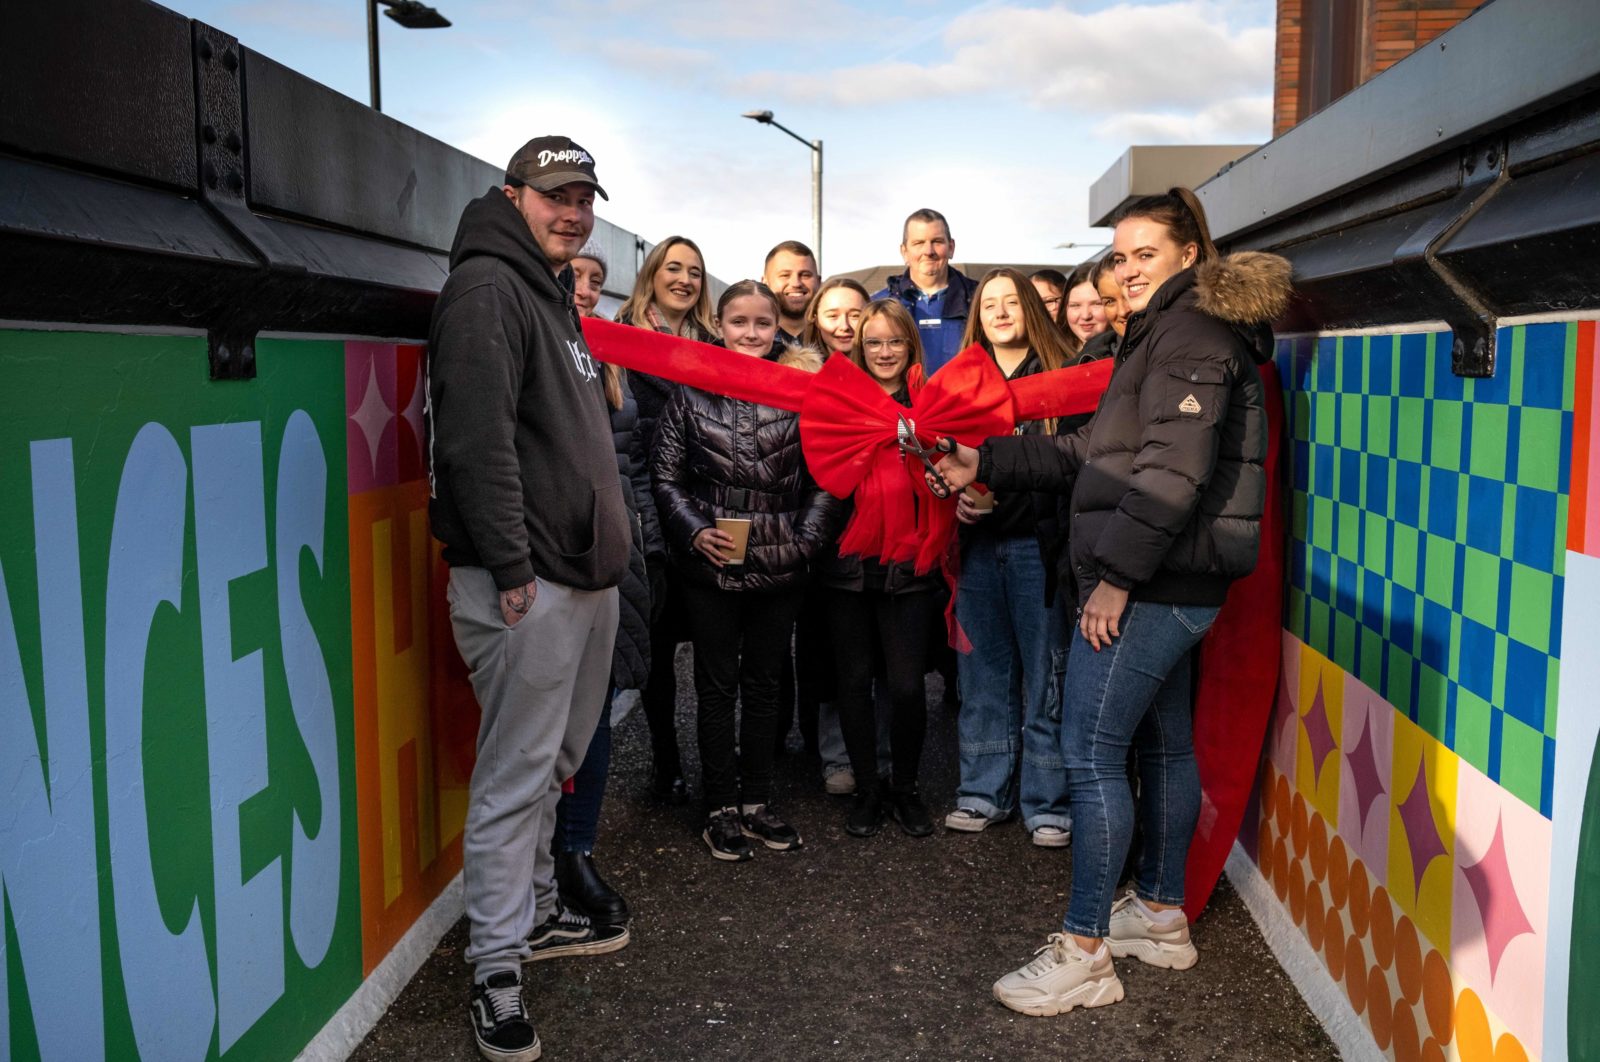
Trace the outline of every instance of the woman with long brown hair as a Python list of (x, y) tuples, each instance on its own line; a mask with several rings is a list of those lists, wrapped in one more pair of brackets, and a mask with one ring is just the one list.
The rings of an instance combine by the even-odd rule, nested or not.
[[(1062, 610), (1049, 597), (1044, 559), (1048, 530), (1032, 497), (1025, 492), (960, 497), (956, 516), (962, 522), (960, 582), (956, 594), (956, 616), (973, 649), (957, 660), (962, 704), (958, 720), (960, 778), (955, 809), (944, 820), (949, 829), (975, 833), (1018, 812), (1035, 845), (1058, 848), (1069, 844), (1071, 821), (1060, 741), (1061, 679), (1065, 669)], [(996, 269), (983, 276), (977, 287), (962, 347), (980, 344), (1008, 380), (1061, 368), (1072, 356), (1067, 339), (1051, 320), (1034, 285), (1015, 269)], [(1037, 420), (1017, 425), (1017, 434), (1049, 434), (1054, 424)]]
[[(679, 601), (681, 593), (670, 566), (659, 556), (650, 558), (649, 572), (654, 610), (651, 626), (651, 670), (641, 699), (651, 736), (653, 771), (649, 789), (654, 796), (674, 805), (688, 802), (676, 729), (677, 685), (674, 659), (677, 645), (689, 637)], [(656, 245), (649, 253), (635, 280), (633, 291), (617, 312), (617, 322), (710, 343), (717, 337), (707, 284), (704, 258), (694, 240), (675, 234)], [(636, 432), (642, 460), (648, 463), (653, 450), (659, 416), (677, 385), (641, 372), (629, 377), (640, 410)]]

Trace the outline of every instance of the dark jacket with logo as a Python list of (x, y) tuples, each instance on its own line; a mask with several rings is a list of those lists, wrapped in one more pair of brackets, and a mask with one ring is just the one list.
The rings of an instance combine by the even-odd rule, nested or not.
[(1101, 580), (1131, 591), (1133, 599), (1199, 605), (1221, 605), (1231, 581), (1250, 572), (1255, 566), (1266, 483), (1263, 466), (1268, 443), (1266, 414), (1258, 366), (1271, 358), (1270, 321), (1282, 314), (1290, 291), (1289, 262), (1271, 254), (1241, 253), (1179, 273), (1159, 287), (1146, 309), (1131, 316), (1111, 381), (1091, 422), (1073, 436), (990, 439), (980, 450), (979, 479), (997, 488), (1071, 490), (1070, 573), (1082, 601)]
[[(675, 564), (687, 580), (727, 590), (766, 591), (797, 587), (805, 580), (808, 562), (828, 545), (840, 502), (817, 487), (804, 466), (797, 414), (683, 386), (669, 399), (657, 427), (652, 458), (652, 474), (659, 518)], [(740, 518), (752, 520), (745, 564), (716, 569), (691, 547), (698, 531), (714, 527), (716, 518)], [(815, 372), (822, 366), (819, 358), (806, 348), (791, 348), (776, 360)]]
[(600, 368), (584, 345), (569, 288), (558, 281), (523, 218), (498, 187), (465, 208), (450, 255), (451, 272), (435, 304), (428, 350), (428, 391), (431, 528), (449, 565), (486, 567), (501, 590), (528, 584), (535, 576), (585, 591), (617, 586), (627, 567), (630, 537), (628, 516), (609, 439), (610, 427)]
[(665, 552), (647, 463), (644, 459), (640, 436), (636, 429), (639, 419), (638, 404), (630, 389), (628, 373), (622, 374), (622, 406), (610, 412), (618, 475), (632, 520), (632, 542), (627, 571), (620, 584), (618, 628), (613, 656), (612, 683), (617, 689), (642, 689), (650, 670), (650, 620), (652, 612), (652, 592), (645, 558)]
[[(961, 341), (977, 283), (952, 267), (948, 271), (948, 282), (939, 324), (926, 326), (918, 319), (919, 332), (929, 373), (935, 372), (961, 351)], [(908, 272), (888, 278), (885, 288), (873, 296), (873, 300), (892, 297), (898, 299), (917, 321), (916, 302), (921, 292), (912, 281)]]

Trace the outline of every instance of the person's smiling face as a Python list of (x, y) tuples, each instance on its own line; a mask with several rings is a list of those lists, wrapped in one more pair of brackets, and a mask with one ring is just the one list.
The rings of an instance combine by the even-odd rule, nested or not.
[(1178, 245), (1167, 226), (1151, 218), (1138, 216), (1125, 219), (1116, 226), (1112, 250), (1114, 273), (1123, 294), (1127, 312), (1131, 314), (1143, 310), (1162, 283), (1193, 265), (1199, 255), (1196, 244)]
[(772, 302), (762, 294), (739, 295), (727, 302), (717, 323), (725, 346), (740, 353), (759, 357), (767, 355), (771, 351), (778, 327), (777, 314)]
[(656, 305), (675, 315), (687, 314), (695, 305), (702, 289), (704, 268), (699, 255), (688, 245), (679, 243), (669, 249), (652, 281), (652, 295)]

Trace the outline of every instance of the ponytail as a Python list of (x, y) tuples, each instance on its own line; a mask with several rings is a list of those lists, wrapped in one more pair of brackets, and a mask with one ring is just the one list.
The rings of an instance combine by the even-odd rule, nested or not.
[(1165, 194), (1140, 197), (1116, 213), (1113, 225), (1134, 217), (1147, 218), (1163, 225), (1173, 240), (1180, 246), (1193, 244), (1197, 247), (1196, 265), (1219, 258), (1220, 254), (1211, 237), (1203, 206), (1190, 188), (1180, 186), (1171, 188)]

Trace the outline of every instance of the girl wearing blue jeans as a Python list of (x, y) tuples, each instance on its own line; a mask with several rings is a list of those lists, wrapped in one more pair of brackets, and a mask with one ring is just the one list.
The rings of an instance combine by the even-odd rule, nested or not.
[[(1288, 305), (1289, 265), (1277, 256), (1246, 253), (1220, 259), (1192, 191), (1177, 189), (1131, 203), (1119, 217), (1110, 254), (1130, 313), (1110, 384), (1092, 420), (1072, 436), (991, 439), (976, 451), (962, 447), (945, 463), (953, 487), (977, 480), (999, 489), (1071, 491), (1069, 550), (1062, 585), (1076, 587), (1080, 603), (1067, 670), (1063, 743), (1077, 837), (1069, 904), (1062, 926), (1029, 963), (994, 983), (998, 1001), (1024, 1014), (1047, 1015), (1117, 1002), (1124, 992), (1111, 958), (1132, 956), (1153, 965), (1184, 970), (1198, 961), (1182, 907), (1186, 859), (1200, 804), (1190, 718), (1190, 655), (1214, 619), (1232, 581), (1255, 567), (1266, 486), (1267, 421), (1258, 367), (1272, 356), (1271, 322)], [(1143, 833), (1131, 891), (1115, 897), (1137, 813)], [(1137, 809), (1125, 770), (1130, 746), (1137, 749), (1141, 784)]]
[[(1063, 848), (1071, 840), (1066, 775), (1060, 747), (1061, 685), (1066, 653), (1062, 645), (1063, 612), (1047, 588), (1040, 506), (1026, 490), (991, 494), (986, 508), (964, 495), (958, 502), (957, 517), (962, 523), (960, 577), (956, 593), (955, 615), (972, 648), (957, 659), (961, 702), (957, 723), (960, 778), (953, 811), (943, 820), (948, 829), (974, 833), (1019, 811), (1035, 845)], [(979, 343), (1009, 380), (1062, 367), (1069, 352), (1066, 338), (1052, 322), (1035, 287), (1018, 271), (1002, 268), (985, 274), (976, 287), (962, 348)], [(1018, 426), (1018, 433), (1040, 437), (1054, 426), (1039, 420)]]

